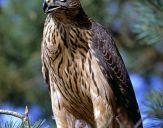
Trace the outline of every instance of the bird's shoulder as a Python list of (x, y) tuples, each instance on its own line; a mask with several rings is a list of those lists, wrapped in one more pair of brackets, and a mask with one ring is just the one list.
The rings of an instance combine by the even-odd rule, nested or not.
[[(109, 75), (112, 74), (112, 78), (114, 73), (115, 74), (117, 75), (115, 76), (114, 77), (116, 77), (120, 83), (121, 82), (128, 84), (131, 84), (130, 80), (129, 82), (128, 74), (121, 56), (119, 52), (112, 36), (111, 31), (107, 28), (96, 22), (92, 22), (92, 29), (91, 27), (93, 37), (92, 38), (92, 42), (91, 47), (95, 52), (96, 56), (99, 58), (101, 63), (109, 74)], [(127, 83), (128, 82), (130, 83)]]

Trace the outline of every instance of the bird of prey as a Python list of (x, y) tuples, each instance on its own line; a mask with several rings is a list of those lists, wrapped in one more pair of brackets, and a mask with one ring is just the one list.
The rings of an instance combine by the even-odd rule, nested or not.
[(43, 0), (43, 6), (44, 12), (47, 13), (47, 17), (45, 21), (43, 35), (41, 50), (42, 67), (43, 77), (48, 85), (51, 98), (52, 109), (56, 122), (58, 128), (117, 128), (121, 127), (128, 128), (142, 128), (141, 118), (138, 106), (130, 79), (124, 64), (115, 44), (109, 31), (104, 28), (104, 27), (87, 16), (81, 6), (80, 0)]

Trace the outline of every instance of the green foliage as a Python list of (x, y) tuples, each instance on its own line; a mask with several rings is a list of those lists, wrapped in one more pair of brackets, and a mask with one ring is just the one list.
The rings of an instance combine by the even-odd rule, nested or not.
[[(0, 7), (0, 43), (1, 41), (0, 52), (1, 55), (0, 58), (0, 104), (10, 101), (13, 105), (22, 106), (28, 105), (37, 104), (46, 109), (46, 115), (50, 114), (52, 110), (47, 107), (50, 106), (50, 99), (48, 94), (48, 90), (45, 88), (42, 77), (41, 73), (40, 48), (43, 25), (45, 16), (42, 10), (42, 2), (38, 0), (30, 1), (23, 1), (23, 5), (21, 0), (11, 0), (4, 5)], [(38, 100), (41, 96), (43, 100)]]
[(133, 2), (134, 8), (136, 12), (136, 17), (134, 18), (133, 27), (132, 31), (137, 34), (137, 38), (139, 41), (140, 39), (142, 43), (147, 44), (159, 43), (163, 43), (163, 20), (163, 11), (158, 10), (159, 6), (163, 6), (163, 3), (160, 3), (160, 5), (156, 5), (158, 4), (158, 2), (154, 5), (157, 7), (154, 7), (151, 5), (152, 3), (145, 1), (147, 2)]
[(15, 122), (13, 122), (12, 120), (9, 122), (4, 122), (6, 123), (0, 122), (0, 128), (16, 128), (21, 126), (19, 125)]
[[(134, 34), (135, 41), (137, 41), (137, 43), (135, 43), (135, 46), (138, 47), (138, 51), (131, 55), (136, 56), (137, 56), (135, 65), (133, 65), (137, 71), (139, 70), (143, 71), (144, 76), (148, 79), (149, 76), (155, 74), (159, 75), (162, 77), (163, 72), (162, 67), (163, 69), (163, 58), (163, 54), (162, 50), (163, 46), (163, 1), (159, 0), (146, 0), (148, 1), (143, 0), (139, 1), (132, 1), (133, 11), (132, 13), (132, 10), (129, 14), (131, 19), (130, 31)], [(163, 101), (162, 99), (163, 95), (163, 91), (162, 89), (160, 90), (156, 90), (152, 91), (148, 94), (146, 99), (145, 106), (147, 107), (145, 113), (147, 116), (146, 118), (152, 120), (145, 126), (150, 128), (155, 127), (163, 127)], [(133, 60), (134, 61), (135, 57)], [(144, 71), (142, 70), (145, 69)]]
[(148, 101), (146, 102), (145, 103), (146, 108), (147, 106), (147, 110), (145, 112), (147, 115), (147, 119), (149, 119), (153, 120), (151, 125), (149, 122), (148, 126), (151, 127), (163, 127), (163, 99), (162, 101), (163, 94), (163, 90), (158, 90), (160, 91), (153, 90), (155, 91), (152, 91), (148, 94), (146, 100)]
[(45, 120), (40, 120), (35, 123), (34, 124), (31, 128), (41, 128), (41, 127), (45, 122)]
[[(23, 123), (21, 124), (14, 122), (12, 120), (7, 122), (3, 123), (5, 122), (0, 122), (0, 128), (41, 128), (45, 122), (45, 120), (41, 120), (37, 121), (32, 125), (27, 126)], [(43, 127), (46, 128), (46, 126)]]
[(136, 0), (129, 2), (126, 4), (121, 5), (122, 7), (122, 14), (121, 12), (123, 22), (122, 27), (119, 31), (118, 34), (118, 41), (122, 47), (125, 54), (128, 59), (126, 61), (130, 70), (137, 73), (142, 75), (145, 77), (147, 77), (151, 75), (155, 75), (162, 76), (163, 72), (162, 68), (163, 66), (163, 51), (162, 53), (163, 43), (163, 14), (158, 8), (161, 7), (162, 7), (162, 3), (159, 4), (159, 7), (157, 8), (152, 6), (150, 2), (144, 0), (134, 1)]
[(105, 22), (107, 18), (107, 6), (109, 1), (107, 0), (103, 0), (102, 2), (98, 0), (81, 0), (82, 6), (83, 4), (84, 9), (89, 16), (93, 16), (94, 19), (101, 22)]

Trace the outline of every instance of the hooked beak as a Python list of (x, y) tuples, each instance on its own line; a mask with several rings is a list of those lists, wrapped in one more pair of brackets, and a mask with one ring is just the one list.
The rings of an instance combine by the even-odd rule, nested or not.
[(43, 10), (45, 14), (46, 12), (46, 14), (51, 12), (61, 7), (53, 2), (50, 2), (50, 0), (44, 0), (43, 3)]

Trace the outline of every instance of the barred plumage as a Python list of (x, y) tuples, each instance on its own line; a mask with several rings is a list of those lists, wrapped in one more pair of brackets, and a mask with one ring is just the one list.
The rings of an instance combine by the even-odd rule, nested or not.
[(63, 3), (49, 0), (44, 3), (44, 10), (49, 13), (45, 21), (42, 44), (42, 69), (43, 75), (49, 87), (51, 98), (53, 113), (56, 119), (57, 127), (62, 128), (94, 127), (103, 128), (107, 127), (112, 128), (118, 128), (120, 124), (121, 124), (128, 128), (132, 128), (141, 118), (131, 83), (122, 60), (110, 35), (102, 26), (87, 17), (81, 7), (79, 0), (68, 0)]

